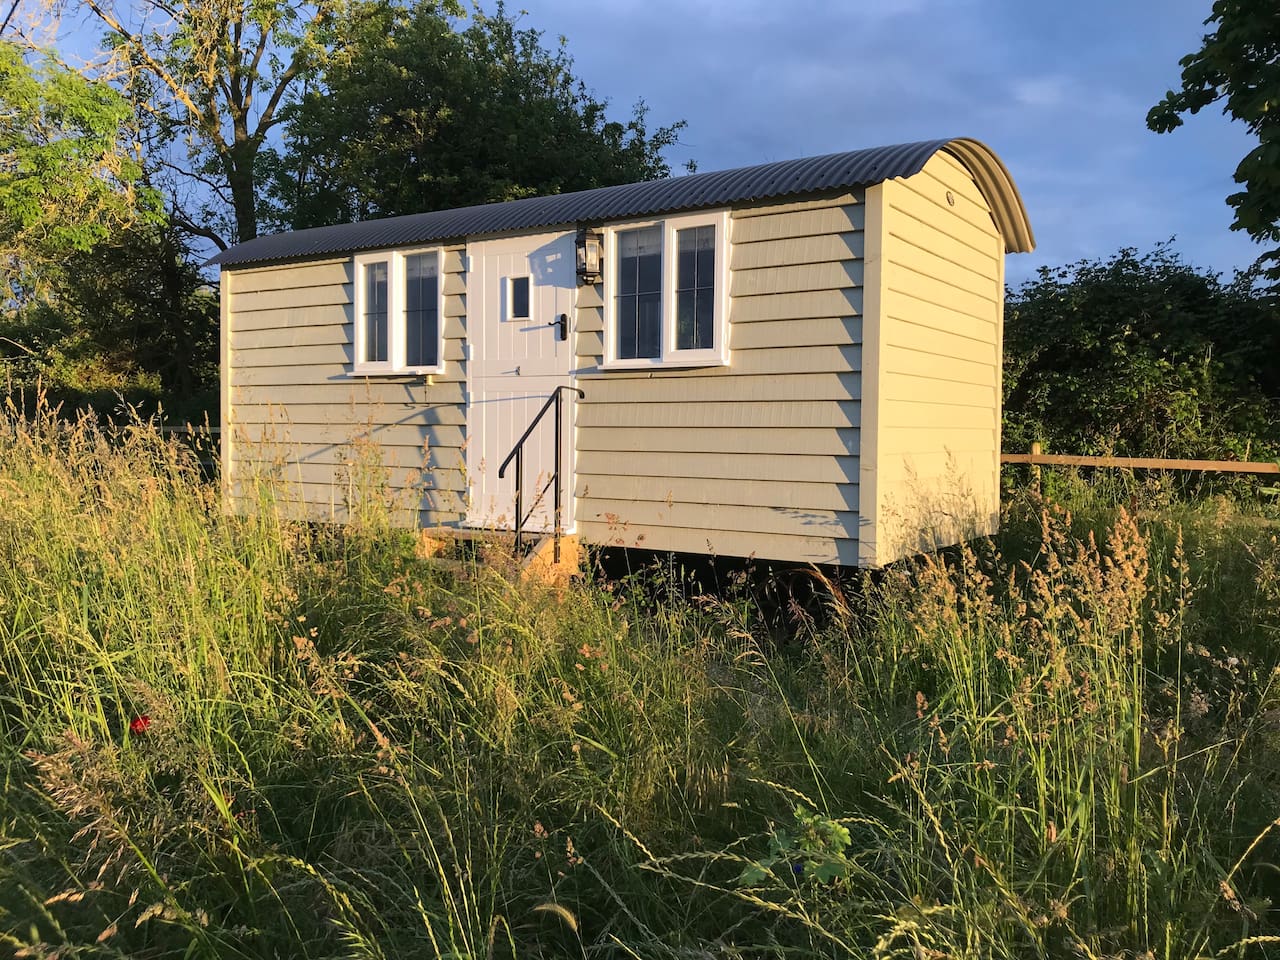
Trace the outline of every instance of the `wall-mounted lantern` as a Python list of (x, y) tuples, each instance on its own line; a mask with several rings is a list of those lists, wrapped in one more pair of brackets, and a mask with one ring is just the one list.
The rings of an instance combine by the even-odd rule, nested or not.
[(585, 227), (580, 227), (577, 232), (576, 241), (576, 270), (578, 286), (600, 283), (602, 275), (603, 232)]

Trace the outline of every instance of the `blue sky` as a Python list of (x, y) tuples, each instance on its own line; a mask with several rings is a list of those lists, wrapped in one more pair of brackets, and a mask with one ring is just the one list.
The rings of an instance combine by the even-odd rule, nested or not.
[(566, 37), (579, 77), (623, 119), (639, 96), (649, 104), (653, 124), (687, 119), (681, 144), (668, 154), (674, 169), (692, 157), (703, 171), (884, 144), (949, 136), (972, 136), (991, 145), (1010, 168), (1028, 208), (1039, 247), (1033, 254), (1009, 257), (1007, 278), (1016, 285), (1039, 266), (1108, 255), (1123, 246), (1149, 247), (1172, 236), (1188, 262), (1229, 274), (1262, 252), (1243, 233), (1229, 231), (1233, 169), (1253, 143), (1243, 125), (1228, 121), (1214, 106), (1169, 135), (1147, 132), (1145, 114), (1179, 78), (1178, 59), (1199, 47), (1210, 0), (1079, 0), (1069, 3), (1004, 0), (882, 0), (840, 3), (815, 0), (524, 0), (524, 24)]

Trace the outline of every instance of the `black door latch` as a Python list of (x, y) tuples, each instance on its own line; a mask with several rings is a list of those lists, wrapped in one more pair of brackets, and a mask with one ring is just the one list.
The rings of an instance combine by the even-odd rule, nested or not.
[(568, 317), (566, 313), (560, 313), (558, 317), (548, 322), (547, 325), (557, 327), (557, 340), (562, 341), (567, 341), (567, 333)]

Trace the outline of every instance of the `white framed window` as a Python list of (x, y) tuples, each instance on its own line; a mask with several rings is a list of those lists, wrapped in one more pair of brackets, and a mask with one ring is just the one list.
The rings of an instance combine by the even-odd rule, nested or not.
[(728, 274), (728, 214), (723, 211), (667, 217), (661, 220), (640, 221), (606, 228), (604, 285), (606, 341), (604, 364), (605, 368), (630, 369), (658, 366), (706, 366), (727, 364)]
[(354, 318), (355, 324), (353, 373), (360, 374), (437, 373), (443, 371), (443, 299), (441, 270), (442, 254), (437, 248), (362, 253), (354, 257), (355, 277)]
[(527, 320), (531, 317), (530, 308), (530, 276), (516, 276), (508, 278), (508, 294), (507, 299), (509, 320)]

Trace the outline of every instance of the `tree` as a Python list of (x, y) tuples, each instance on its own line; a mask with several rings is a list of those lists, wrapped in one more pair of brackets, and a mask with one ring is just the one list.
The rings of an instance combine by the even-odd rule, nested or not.
[[(259, 153), (274, 127), (281, 121), (280, 111), (292, 87), (323, 60), (326, 36), (343, 0), (318, 0), (312, 4), (284, 0), (136, 0), (78, 0), (107, 28), (112, 60), (105, 70), (119, 74), (119, 85), (150, 123), (149, 162), (170, 174), (171, 216), (186, 230), (225, 249), (229, 239), (241, 241), (257, 236), (257, 169)], [(168, 154), (174, 147), (187, 155), (176, 160)]]
[(122, 400), (152, 413), (161, 402), (170, 414), (198, 420), (208, 411), (216, 417), (218, 370), (218, 291), (207, 282), (179, 233), (173, 227), (142, 224), (117, 233), (84, 252), (67, 251), (65, 268), (53, 275), (42, 295), (0, 316), (0, 357), (12, 380), (24, 385), (40, 384), (51, 400), (75, 409), (89, 405), (109, 411)]
[[(1193, 113), (1221, 101), (1224, 113), (1244, 122), (1259, 144), (1240, 161), (1233, 178), (1245, 188), (1226, 198), (1235, 211), (1232, 228), (1246, 231), (1256, 242), (1280, 244), (1280, 19), (1273, 0), (1215, 0), (1205, 25), (1216, 24), (1214, 31), (1204, 36), (1202, 49), (1180, 59), (1182, 86), (1171, 92), (1147, 114), (1147, 126), (1155, 132), (1170, 132), (1183, 124), (1182, 114)], [(1280, 280), (1280, 248), (1264, 254), (1263, 261), (1273, 261), (1266, 274), (1274, 280)]]
[(182, 398), (193, 415), (206, 408), (216, 377), (216, 301), (193, 256), (165, 218), (160, 196), (146, 184), (143, 163), (134, 142), (133, 108), (119, 92), (58, 63), (53, 55), (32, 55), (10, 42), (0, 42), (0, 211), (0, 269), (6, 290), (0, 298), (0, 353), (7, 384), (42, 385), (56, 402), (114, 406), (120, 396), (132, 402), (158, 402), (161, 397)]
[(124, 99), (108, 86), (60, 66), (52, 56), (40, 55), (33, 64), (18, 46), (0, 40), (0, 280), (3, 300), (22, 301), (46, 284), (71, 252), (85, 252), (111, 235), (139, 221), (157, 222), (160, 214), (156, 196), (140, 185), (142, 170), (138, 158), (129, 150), (128, 122), (132, 113)]
[(1240, 274), (1231, 284), (1182, 262), (1166, 242), (1145, 255), (1126, 248), (1106, 260), (1085, 260), (1059, 268), (1042, 267), (1037, 277), (1011, 293), (1006, 310), (1004, 401), (1006, 444), (1024, 450), (1031, 441), (1045, 442), (1061, 453), (1113, 452), (1122, 455), (1244, 458), (1280, 454), (1280, 371), (1273, 359), (1280, 354), (1280, 329), (1273, 300), (1257, 289), (1253, 273)]
[(606, 103), (596, 99), (574, 75), (563, 37), (553, 50), (543, 46), (541, 32), (521, 28), (500, 3), (492, 16), (477, 10), (464, 30), (448, 10), (424, 3), (409, 8), (374, 2), (354, 7), (337, 33), (335, 51), (318, 82), (308, 88), (288, 114), (284, 152), (272, 158), (271, 192), (275, 224), (285, 229), (468, 205), (657, 178), (671, 173), (661, 153), (674, 143), (683, 121), (649, 132), (642, 102), (626, 123), (608, 119)]

